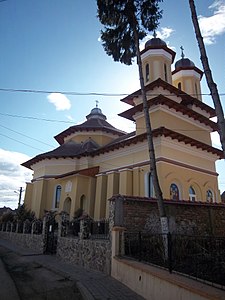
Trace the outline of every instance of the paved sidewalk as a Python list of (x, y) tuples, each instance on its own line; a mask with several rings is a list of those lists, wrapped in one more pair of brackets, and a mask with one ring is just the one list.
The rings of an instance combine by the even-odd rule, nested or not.
[[(64, 262), (60, 260), (56, 256), (48, 255), (44, 255), (37, 252), (33, 250), (27, 249), (22, 248), (18, 246), (7, 240), (0, 239), (0, 246), (8, 249), (20, 255), (25, 256), (30, 260), (36, 262), (45, 267), (69, 279), (76, 281), (77, 285), (81, 292), (84, 299), (87, 300), (130, 300), (142, 300), (145, 299), (135, 293), (127, 287), (118, 281), (111, 277), (100, 272), (92, 270), (88, 270), (83, 268), (79, 266), (69, 264)], [(0, 278), (4, 277), (4, 271), (0, 266)], [(7, 281), (11, 285), (10, 279), (11, 278), (5, 277)]]

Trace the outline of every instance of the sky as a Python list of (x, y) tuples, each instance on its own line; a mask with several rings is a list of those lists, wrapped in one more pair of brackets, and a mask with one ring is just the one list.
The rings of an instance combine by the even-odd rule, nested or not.
[[(97, 10), (96, 1), (92, 0), (0, 0), (0, 139), (0, 207), (6, 206), (13, 208), (17, 207), (20, 187), (25, 188), (26, 183), (32, 179), (32, 172), (28, 169), (24, 168), (20, 164), (41, 153), (49, 151), (59, 146), (53, 137), (70, 126), (84, 122), (98, 99), (101, 110), (107, 117), (107, 121), (116, 127), (128, 132), (133, 131), (135, 127), (133, 123), (117, 115), (130, 107), (119, 100), (139, 88), (139, 79), (137, 65), (134, 60), (133, 66), (127, 66), (115, 61), (105, 53), (100, 38), (101, 25), (97, 18)], [(225, 55), (225, 0), (195, 0), (199, 21), (214, 79), (217, 84), (223, 106), (225, 109), (225, 89), (224, 85)], [(176, 53), (175, 62), (181, 58), (180, 46), (183, 46), (185, 56), (192, 60), (198, 68), (202, 69), (199, 51), (192, 24), (188, 0), (165, 0), (159, 5), (163, 10), (163, 15), (156, 36), (163, 39)], [(225, 189), (225, 175), (224, 170), (225, 164), (222, 159), (216, 165), (219, 176), (219, 187), (222, 193)], [(213, 103), (210, 97), (207, 85), (203, 76), (202, 83), (203, 102), (213, 107)], [(214, 146), (220, 148), (219, 137), (215, 133), (212, 137)], [(148, 37), (142, 43), (153, 36), (150, 32)]]

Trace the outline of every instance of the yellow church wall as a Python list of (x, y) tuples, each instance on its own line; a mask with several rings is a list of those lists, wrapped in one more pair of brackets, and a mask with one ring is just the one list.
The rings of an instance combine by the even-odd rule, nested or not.
[(45, 160), (40, 162), (34, 169), (34, 174), (33, 179), (38, 179), (36, 178), (42, 177), (48, 175), (59, 175), (67, 173), (75, 170), (75, 161), (72, 159), (50, 159), (52, 160), (45, 159)]
[(120, 175), (119, 178), (119, 194), (126, 195), (133, 195), (133, 190), (132, 179), (133, 181), (132, 173), (132, 169), (121, 169), (123, 170), (119, 170)]
[(208, 174), (204, 172), (197, 171), (191, 168), (187, 168), (163, 162), (158, 162), (157, 165), (158, 174), (160, 179), (160, 185), (163, 192), (163, 197), (166, 199), (170, 199), (170, 186), (173, 182), (178, 186), (180, 194), (180, 200), (189, 200), (189, 189), (191, 185), (195, 190), (197, 198), (197, 201), (201, 201), (206, 202), (206, 192), (210, 189), (213, 193), (215, 202), (220, 202), (219, 192), (218, 187), (217, 180), (217, 176), (215, 175)]
[[(155, 111), (150, 112), (150, 117), (152, 129), (158, 128), (161, 127), (165, 127), (172, 130), (207, 144), (207, 145), (211, 145), (211, 139), (209, 131), (207, 131), (207, 129), (200, 125), (199, 126), (195, 125), (195, 121), (191, 122), (191, 119), (186, 120), (182, 119), (182, 117), (175, 116), (176, 112), (173, 113), (175, 114), (168, 113), (167, 111), (159, 110)], [(145, 119), (143, 114), (136, 119), (136, 122), (137, 134), (140, 134), (145, 132)]]
[[(179, 76), (181, 77), (177, 77), (174, 81), (173, 79), (173, 85), (178, 88), (178, 84), (181, 83), (181, 90), (195, 98), (196, 98), (200, 101), (202, 101), (200, 79), (197, 78), (193, 76)], [(197, 90), (196, 92), (196, 88), (197, 86)]]
[(39, 218), (43, 217), (44, 211), (45, 208), (46, 210), (46, 204), (47, 186), (47, 182), (44, 180), (41, 180), (34, 182), (33, 186), (32, 201), (31, 209), (35, 214), (37, 218)]
[(101, 146), (105, 145), (113, 140), (116, 136), (112, 134), (99, 131), (90, 131), (86, 132), (79, 132), (69, 136), (66, 138), (65, 138), (64, 142), (68, 142), (68, 141), (72, 140), (77, 143), (81, 143), (86, 141), (91, 137), (97, 144)]
[(32, 200), (33, 188), (33, 184), (31, 183), (27, 183), (26, 186), (26, 191), (24, 199), (25, 208), (28, 210), (31, 210), (32, 204)]
[(97, 177), (96, 186), (95, 201), (94, 218), (97, 220), (101, 220), (99, 219), (105, 218), (106, 209), (107, 193), (107, 175), (104, 174), (100, 174), (95, 177)]
[[(143, 59), (142, 61), (143, 67), (143, 71), (145, 84), (147, 84), (159, 78), (166, 81), (171, 84), (172, 82), (171, 65), (171, 61), (168, 57), (154, 54), (150, 58), (149, 56)], [(145, 73), (146, 64), (149, 64), (149, 81), (146, 81), (146, 71)], [(166, 66), (166, 73), (165, 71), (165, 67), (163, 66)]]
[(107, 219), (109, 215), (109, 203), (108, 199), (109, 199), (114, 195), (118, 194), (119, 192), (119, 172), (115, 171), (111, 171), (111, 172), (106, 173), (107, 177), (107, 188), (106, 197), (105, 202), (106, 200), (106, 204), (105, 215)]

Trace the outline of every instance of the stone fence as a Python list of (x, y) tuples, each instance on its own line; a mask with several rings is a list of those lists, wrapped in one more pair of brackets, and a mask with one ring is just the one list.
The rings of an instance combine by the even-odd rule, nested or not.
[[(225, 236), (225, 204), (182, 201), (164, 200), (166, 212), (169, 220), (169, 228), (171, 233), (194, 235), (202, 235)], [(156, 199), (136, 197), (130, 197), (118, 195), (110, 199), (110, 207), (114, 215), (115, 225), (124, 227), (129, 231), (135, 232), (140, 231), (144, 231), (150, 233), (160, 233), (161, 229), (157, 203)]]
[[(44, 217), (43, 221), (37, 221), (31, 222), (27, 220), (23, 223), (19, 222), (14, 222), (0, 223), (0, 238), (10, 240), (14, 243), (22, 247), (34, 250), (39, 253), (47, 253), (48, 241), (53, 230), (55, 231), (53, 236), (56, 237), (56, 242), (57, 246), (56, 251), (57, 256), (64, 261), (103, 272), (109, 275), (111, 268), (111, 234), (109, 228), (109, 223), (106, 221), (87, 222), (92, 227), (88, 228), (86, 220), (79, 220), (79, 229), (75, 234), (71, 234), (71, 230), (70, 226), (76, 222), (69, 222), (65, 215), (60, 215), (58, 221), (57, 226), (50, 225), (48, 216)], [(55, 222), (54, 217), (53, 220)]]

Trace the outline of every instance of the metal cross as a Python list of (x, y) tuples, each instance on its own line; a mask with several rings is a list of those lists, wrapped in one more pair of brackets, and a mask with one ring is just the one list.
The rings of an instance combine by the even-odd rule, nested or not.
[(184, 50), (183, 46), (180, 47), (181, 51), (181, 56), (183, 60), (185, 56), (183, 50), (184, 52)]

